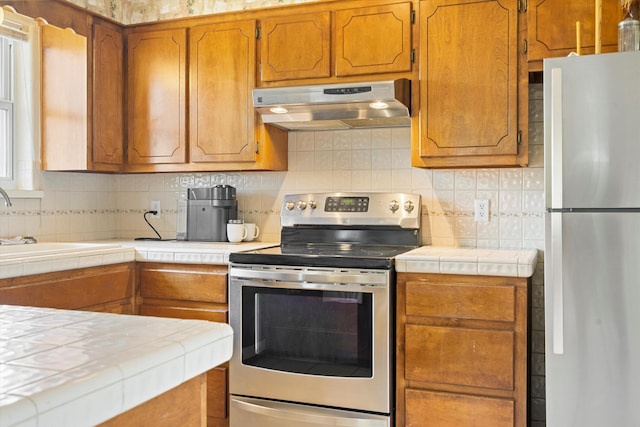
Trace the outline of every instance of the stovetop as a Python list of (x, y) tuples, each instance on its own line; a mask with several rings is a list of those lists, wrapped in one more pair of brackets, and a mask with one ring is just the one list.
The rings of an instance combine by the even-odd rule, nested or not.
[(363, 268), (370, 269), (392, 269), (394, 265), (394, 260), (396, 256), (415, 248), (415, 246), (375, 246), (340, 244), (334, 245), (330, 244), (324, 245), (308, 244), (310, 245), (284, 245), (251, 251), (231, 253), (229, 260), (233, 263), (313, 267)]
[(419, 195), (400, 193), (310, 193), (284, 196), (281, 212), (281, 246), (252, 251), (232, 253), (229, 258), (232, 263), (295, 266), (308, 266), (391, 269), (394, 265), (394, 258), (400, 254), (420, 246), (421, 199)]

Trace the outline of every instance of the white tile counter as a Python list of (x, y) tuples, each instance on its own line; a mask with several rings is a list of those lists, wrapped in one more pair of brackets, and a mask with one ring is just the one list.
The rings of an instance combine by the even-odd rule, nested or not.
[(527, 277), (532, 276), (537, 263), (538, 253), (537, 249), (488, 249), (466, 248), (424, 246), (402, 254), (396, 258), (396, 268), (397, 272), (451, 274), (492, 276)]
[(271, 242), (227, 243), (160, 241), (109, 240), (103, 241), (74, 243), (70, 242), (52, 242), (18, 245), (0, 245), (0, 279), (113, 264), (135, 261), (142, 261), (208, 264), (227, 264), (230, 252), (259, 249), (279, 244)]
[(202, 373), (230, 359), (232, 352), (232, 329), (226, 324), (197, 320), (188, 320), (14, 306), (0, 305), (0, 427), (55, 426), (91, 426), (105, 421), (169, 390)]

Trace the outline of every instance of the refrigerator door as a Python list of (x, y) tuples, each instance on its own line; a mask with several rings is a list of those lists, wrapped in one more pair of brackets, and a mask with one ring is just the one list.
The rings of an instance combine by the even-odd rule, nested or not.
[(640, 121), (640, 52), (625, 52), (544, 60), (544, 79), (545, 155), (546, 207), (555, 209), (568, 208), (640, 208)]
[(640, 213), (546, 213), (545, 266), (546, 394), (547, 416), (547, 427), (559, 427), (640, 426), (640, 239), (636, 236), (640, 228)]

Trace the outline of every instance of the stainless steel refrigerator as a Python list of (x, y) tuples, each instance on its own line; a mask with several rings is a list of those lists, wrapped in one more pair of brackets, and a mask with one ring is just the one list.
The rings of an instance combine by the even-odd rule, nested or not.
[(544, 60), (545, 175), (545, 283), (546, 397), (547, 427), (640, 427), (640, 51)]

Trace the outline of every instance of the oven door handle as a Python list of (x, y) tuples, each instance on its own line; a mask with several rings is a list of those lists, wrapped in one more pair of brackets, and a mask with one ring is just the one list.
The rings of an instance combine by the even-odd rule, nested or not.
[(364, 425), (374, 427), (385, 427), (388, 425), (385, 420), (366, 418), (354, 418), (351, 413), (349, 418), (337, 415), (333, 416), (314, 413), (314, 407), (306, 407), (299, 405), (293, 410), (288, 410), (284, 407), (270, 407), (273, 403), (265, 401), (258, 404), (242, 400), (237, 397), (232, 397), (231, 402), (238, 410), (254, 413), (266, 418), (285, 420), (289, 426), (293, 421), (302, 425), (316, 425), (321, 426), (334, 425), (338, 425), (346, 427), (358, 427)]
[(369, 285), (386, 285), (388, 281), (388, 276), (384, 271), (379, 273), (342, 272), (320, 271), (281, 271), (257, 270), (237, 268), (232, 268), (229, 273), (229, 277), (237, 279), (254, 279), (266, 281), (291, 282), (332, 283), (339, 283)]

